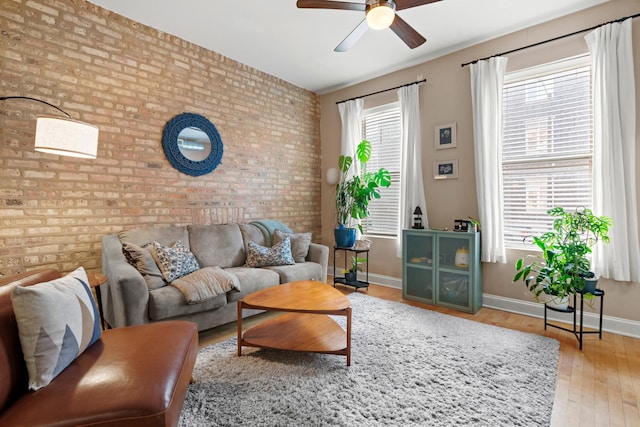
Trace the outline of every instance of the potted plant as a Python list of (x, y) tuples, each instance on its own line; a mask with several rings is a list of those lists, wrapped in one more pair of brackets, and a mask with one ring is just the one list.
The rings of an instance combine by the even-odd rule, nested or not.
[[(547, 211), (548, 215), (554, 218), (553, 223), (553, 230), (538, 236), (533, 236), (533, 243), (542, 250), (542, 255), (528, 255), (517, 260), (515, 267), (517, 271), (513, 279), (514, 282), (523, 281), (539, 302), (542, 292), (551, 298), (545, 302), (550, 303), (560, 309), (567, 309), (569, 296), (577, 292), (583, 292), (586, 300), (593, 299), (594, 284), (592, 289), (584, 289), (588, 279), (593, 277), (589, 256), (591, 249), (598, 241), (609, 242), (608, 232), (613, 223), (611, 218), (604, 216), (597, 216), (589, 209), (580, 206), (574, 211), (566, 211), (560, 206)], [(530, 258), (534, 259), (529, 263), (524, 263)]]
[[(341, 247), (353, 247), (356, 237), (356, 230), (353, 226), (355, 220), (365, 219), (369, 216), (368, 205), (371, 200), (380, 198), (379, 187), (389, 187), (391, 183), (390, 173), (384, 168), (374, 171), (368, 171), (366, 165), (371, 157), (371, 145), (366, 139), (358, 144), (354, 158), (350, 156), (340, 155), (338, 165), (340, 179), (336, 187), (336, 219), (337, 227), (335, 232), (336, 246)], [(350, 174), (354, 161), (359, 161), (361, 171), (357, 174)], [(361, 225), (357, 223), (357, 228), (363, 233)]]
[(357, 272), (363, 272), (362, 268), (359, 266), (363, 263), (367, 261), (367, 258), (360, 258), (353, 255), (351, 263), (351, 268), (342, 270), (342, 272), (345, 276), (345, 281), (354, 285), (357, 281)]

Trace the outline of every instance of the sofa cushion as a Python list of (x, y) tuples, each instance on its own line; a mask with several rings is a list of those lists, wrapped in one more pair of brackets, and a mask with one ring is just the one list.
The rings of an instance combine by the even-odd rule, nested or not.
[(123, 249), (130, 263), (141, 273), (150, 290), (157, 289), (166, 285), (167, 285), (163, 278), (162, 274), (151, 253), (147, 249), (130, 242), (123, 242)]
[(273, 243), (276, 244), (282, 241), (287, 236), (289, 236), (291, 241), (291, 249), (292, 255), (296, 263), (304, 263), (306, 259), (312, 239), (312, 233), (309, 232), (305, 233), (289, 233), (276, 229), (273, 238)]
[(238, 267), (234, 267), (226, 270), (238, 278), (240, 285), (240, 292), (229, 292), (226, 294), (228, 303), (236, 301), (251, 293), (280, 284), (280, 280), (279, 276), (276, 272), (261, 268)]
[(263, 268), (277, 273), (280, 277), (280, 283), (287, 283), (302, 280), (316, 280), (324, 282), (326, 279), (323, 275), (323, 270), (320, 264), (313, 262), (307, 262), (303, 263), (297, 263), (294, 265), (274, 266)]
[(154, 241), (144, 246), (144, 248), (149, 250), (161, 272), (165, 281), (170, 282), (199, 269), (200, 267), (193, 253), (189, 251), (185, 245), (180, 241), (175, 242), (171, 247), (166, 246)]
[(279, 243), (269, 248), (255, 244), (254, 242), (249, 242), (248, 247), (247, 259), (246, 263), (248, 267), (259, 267), (281, 265), (291, 265), (296, 263), (292, 256), (290, 239), (288, 236)]
[(184, 316), (204, 311), (217, 309), (225, 305), (228, 299), (225, 294), (206, 300), (199, 304), (187, 304), (184, 295), (176, 288), (171, 285), (149, 292), (148, 315), (150, 320), (155, 321)]
[(182, 241), (188, 249), (190, 248), (189, 235), (186, 226), (171, 226), (169, 227), (147, 228), (141, 228), (129, 230), (125, 230), (118, 233), (118, 236), (121, 242), (130, 242), (142, 246), (155, 241), (167, 246), (171, 245), (177, 241)]
[(81, 267), (61, 278), (31, 286), (17, 286), (12, 290), (11, 298), (18, 327), (21, 345), (29, 376), (29, 389), (36, 390), (45, 387), (85, 350), (101, 336), (100, 319), (88, 282), (85, 270)]
[(237, 278), (219, 267), (204, 267), (173, 281), (171, 285), (179, 289), (185, 297), (187, 304), (197, 304), (225, 293), (234, 289), (239, 291), (240, 286)]
[(217, 225), (189, 225), (188, 227), (191, 245), (191, 249), (202, 267), (213, 267), (218, 266), (224, 268), (239, 266), (243, 265), (245, 261), (245, 255), (242, 236), (240, 229), (237, 224), (221, 224)]
[[(260, 228), (253, 224), (239, 224), (244, 244), (245, 257), (248, 252), (248, 243), (253, 242), (259, 245), (267, 247), (272, 245), (268, 245), (263, 232)], [(243, 264), (247, 260), (243, 260)]]

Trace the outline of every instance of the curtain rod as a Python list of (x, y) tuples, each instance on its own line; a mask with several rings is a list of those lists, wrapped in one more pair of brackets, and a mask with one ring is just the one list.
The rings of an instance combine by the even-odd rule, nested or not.
[(426, 78), (418, 81), (402, 85), (387, 89), (382, 90), (364, 95), (352, 98), (346, 99), (335, 103), (338, 104), (370, 96), (382, 93), (389, 91), (416, 84), (420, 84), (426, 82)]
[(593, 30), (605, 25), (613, 23), (621, 22), (627, 19), (639, 17), (640, 13), (637, 14), (621, 18), (601, 24), (588, 28), (581, 30), (536, 43), (494, 55), (469, 62), (461, 64), (461, 67), (476, 63), (483, 60), (489, 59), (493, 57), (501, 56), (534, 47), (551, 42), (564, 38), (572, 36), (588, 31)]

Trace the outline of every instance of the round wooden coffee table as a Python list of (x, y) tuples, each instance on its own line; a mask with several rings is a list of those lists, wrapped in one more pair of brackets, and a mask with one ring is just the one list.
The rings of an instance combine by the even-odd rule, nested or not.
[[(316, 281), (298, 281), (268, 288), (251, 294), (238, 301), (238, 356), (242, 355), (242, 346), (331, 354), (346, 355), (348, 367), (351, 363), (351, 320), (352, 310), (350, 301), (341, 292), (327, 284)], [(256, 309), (270, 311), (281, 311), (287, 313), (266, 321), (242, 333), (242, 309)], [(329, 315), (346, 316), (346, 331), (335, 322)]]

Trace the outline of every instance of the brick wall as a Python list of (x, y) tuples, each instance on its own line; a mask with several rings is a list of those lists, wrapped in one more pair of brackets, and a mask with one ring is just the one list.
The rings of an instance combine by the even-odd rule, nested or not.
[[(320, 237), (320, 113), (317, 95), (211, 51), (127, 19), (82, 0), (0, 0), (0, 96), (32, 96), (59, 106), (74, 118), (100, 127), (98, 159), (84, 160), (35, 152), (32, 148), (37, 114), (56, 115), (56, 110), (34, 102), (16, 100), (0, 101), (0, 273), (7, 274), (50, 265), (67, 272), (81, 265), (90, 270), (100, 269), (100, 236), (133, 227), (197, 223), (247, 222), (254, 219), (271, 218), (283, 221), (296, 231), (310, 231)], [(216, 171), (198, 178), (185, 175), (172, 168), (162, 152), (161, 137), (165, 122), (185, 111), (204, 115), (216, 125), (224, 144), (224, 156)]]

